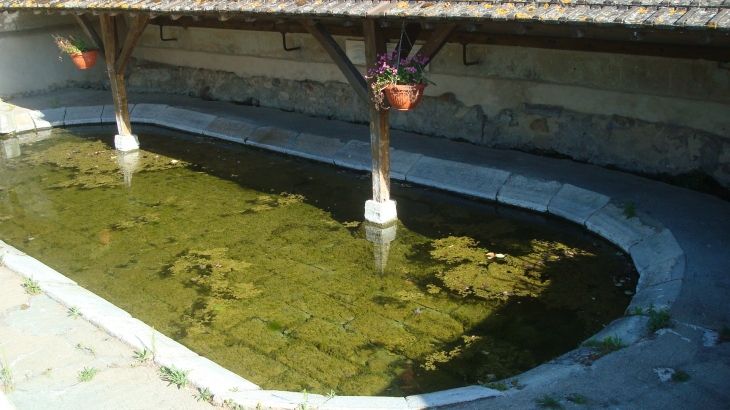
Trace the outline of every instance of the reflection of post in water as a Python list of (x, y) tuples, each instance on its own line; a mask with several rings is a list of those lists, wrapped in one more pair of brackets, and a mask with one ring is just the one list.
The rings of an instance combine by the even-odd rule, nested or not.
[(137, 170), (139, 162), (139, 151), (134, 151), (130, 152), (117, 152), (117, 162), (124, 176), (124, 181), (126, 185), (131, 187), (132, 176)]
[(390, 247), (390, 243), (396, 238), (397, 226), (397, 220), (392, 223), (384, 226), (365, 223), (366, 239), (374, 244), (374, 250), (375, 270), (379, 273), (384, 273), (387, 263)]
[(4, 166), (5, 160), (14, 158), (20, 156), (21, 154), (20, 144), (18, 138), (9, 138), (5, 139), (0, 139), (0, 166)]

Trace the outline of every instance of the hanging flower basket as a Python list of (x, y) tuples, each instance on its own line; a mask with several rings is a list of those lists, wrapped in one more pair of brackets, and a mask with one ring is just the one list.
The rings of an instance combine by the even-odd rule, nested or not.
[[(85, 69), (90, 68), (95, 64), (98, 52), (99, 50), (79, 36), (70, 36), (66, 38), (57, 35), (53, 35), (56, 45), (58, 46), (62, 53), (64, 52), (70, 55), (75, 65), (80, 69)], [(59, 61), (63, 58), (59, 57)]]
[(418, 105), (421, 100), (425, 88), (428, 84), (418, 84), (414, 85), (389, 85), (383, 90), (387, 99), (390, 103), (393, 109), (404, 111), (412, 110)]
[(370, 82), (373, 93), (373, 98), (375, 105), (378, 109), (386, 109), (385, 98), (394, 109), (403, 111), (412, 110), (418, 105), (423, 95), (424, 88), (431, 82), (425, 77), (424, 68), (429, 60), (419, 54), (411, 58), (400, 58), (400, 49), (398, 48), (389, 53), (380, 56), (374, 67), (370, 68), (366, 77)]
[(87, 69), (93, 67), (96, 61), (98, 53), (98, 50), (90, 50), (92, 51), (87, 51), (77, 54), (71, 54), (72, 60), (76, 66), (80, 69)]

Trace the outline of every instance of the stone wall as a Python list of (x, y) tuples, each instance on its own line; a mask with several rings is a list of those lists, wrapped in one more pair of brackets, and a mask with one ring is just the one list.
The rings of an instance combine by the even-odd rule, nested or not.
[(98, 87), (106, 73), (104, 64), (100, 58), (92, 69), (80, 70), (75, 67), (68, 55), (63, 55), (59, 61), (60, 52), (54, 42), (52, 34), (65, 35), (82, 33), (74, 17), (57, 15), (35, 15), (31, 13), (14, 13), (0, 12), (0, 98), (8, 99), (15, 95), (47, 91), (55, 88), (71, 86)]
[[(479, 60), (479, 65), (466, 67), (461, 64), (461, 46), (448, 44), (432, 63), (429, 74), (436, 85), (426, 88), (426, 95), (418, 109), (407, 113), (391, 113), (391, 128), (444, 138), (460, 139), (487, 146), (564, 156), (577, 160), (637, 172), (679, 174), (699, 169), (712, 176), (726, 187), (730, 187), (730, 71), (710, 62), (491, 46), (469, 46), (469, 60)], [(169, 92), (268, 107), (354, 122), (367, 122), (366, 110), (329, 58), (309, 35), (288, 34), (289, 47), (300, 46), (300, 51), (283, 51), (280, 34), (165, 27), (165, 36), (179, 39), (172, 42), (161, 42), (157, 25), (148, 28), (135, 52), (138, 63), (131, 71), (129, 90), (139, 92)], [(344, 49), (347, 38), (336, 37)]]

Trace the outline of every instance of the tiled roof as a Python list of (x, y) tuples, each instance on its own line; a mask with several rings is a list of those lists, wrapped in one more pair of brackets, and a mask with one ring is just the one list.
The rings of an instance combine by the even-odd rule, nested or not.
[(391, 18), (409, 18), (430, 20), (493, 21), (538, 22), (556, 24), (581, 24), (607, 26), (678, 28), (730, 31), (730, 0), (547, 0), (475, 1), (413, 1), (323, 0), (87, 0), (0, 0), (0, 10), (33, 10), (86, 12), (92, 11), (144, 12), (156, 15), (171, 14), (180, 16), (225, 15), (230, 18), (238, 15), (282, 17)]

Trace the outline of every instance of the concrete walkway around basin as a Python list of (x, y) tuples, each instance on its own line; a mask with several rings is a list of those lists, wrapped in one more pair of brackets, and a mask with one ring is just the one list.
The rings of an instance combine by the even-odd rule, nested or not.
[[(676, 326), (649, 335), (645, 315), (618, 319), (594, 339), (617, 335), (633, 345), (586, 365), (587, 348), (579, 349), (516, 378), (523, 389), (511, 389), (501, 393), (470, 388), (436, 394), (384, 400), (340, 397), (330, 400), (312, 395), (311, 408), (418, 408), (444, 406), (463, 409), (535, 408), (538, 399), (550, 396), (561, 401), (566, 407), (638, 409), (730, 409), (730, 343), (719, 343), (717, 330), (730, 326), (730, 204), (714, 197), (594, 166), (392, 131), (392, 178), (452, 191), (560, 216), (585, 226), (630, 253), (642, 277), (631, 308), (669, 307)], [(132, 122), (157, 124), (357, 169), (370, 170), (368, 127), (267, 109), (160, 94), (133, 94), (129, 96)], [(19, 130), (32, 132), (52, 126), (114, 122), (110, 94), (102, 91), (69, 89), (9, 101), (16, 106), (15, 117)], [(664, 376), (680, 369), (691, 376), (687, 382), (664, 381)], [(627, 202), (635, 202), (638, 217), (626, 220), (620, 207)], [(564, 398), (573, 392), (586, 397), (589, 404), (575, 404)], [(291, 396), (269, 407), (292, 408), (299, 403)], [(243, 403), (255, 408), (253, 394)]]

